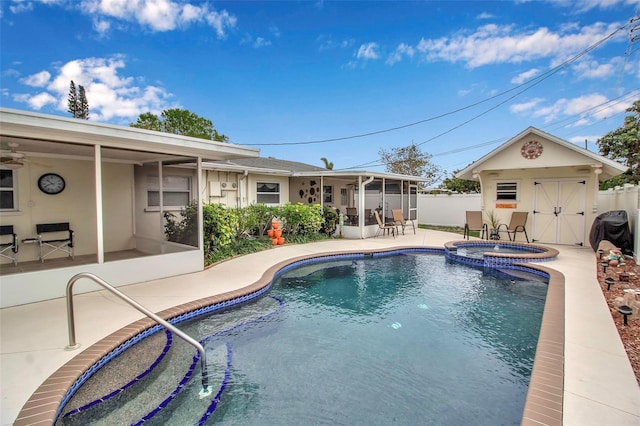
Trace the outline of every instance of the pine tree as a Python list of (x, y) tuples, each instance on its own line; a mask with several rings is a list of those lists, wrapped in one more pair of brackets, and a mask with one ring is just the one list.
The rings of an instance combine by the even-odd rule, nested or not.
[(75, 84), (71, 79), (69, 92), (68, 97), (68, 112), (76, 119), (78, 115), (78, 95)]
[(88, 120), (89, 118), (89, 107), (84, 87), (81, 85), (79, 85), (78, 109), (78, 113), (77, 118)]

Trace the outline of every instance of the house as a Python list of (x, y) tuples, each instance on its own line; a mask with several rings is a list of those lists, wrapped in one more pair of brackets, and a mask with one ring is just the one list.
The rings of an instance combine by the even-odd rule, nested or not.
[[(532, 242), (583, 246), (588, 244), (590, 227), (598, 211), (597, 196), (600, 182), (622, 173), (626, 170), (625, 166), (533, 127), (523, 131), (456, 174), (461, 179), (479, 180), (481, 187), (481, 209), (484, 213), (485, 219), (494, 212), (503, 224), (508, 224), (513, 212), (528, 212), (526, 228)], [(522, 233), (518, 233), (516, 238), (524, 240)]]
[[(193, 199), (199, 203), (220, 203), (232, 207), (243, 207), (252, 204), (283, 205), (289, 202), (330, 206), (344, 215), (348, 208), (365, 214), (350, 214), (338, 231), (346, 238), (367, 238), (375, 235), (377, 227), (371, 212), (378, 210), (381, 217), (392, 218), (391, 209), (402, 208), (406, 217), (417, 219), (417, 185), (421, 178), (368, 171), (333, 171), (303, 163), (258, 157), (259, 150), (231, 144), (133, 128), (0, 108), (0, 225), (11, 227), (18, 240), (17, 266), (8, 258), (0, 256), (0, 308), (62, 297), (69, 279), (79, 272), (93, 273), (113, 286), (118, 286), (199, 271), (204, 268), (202, 241), (202, 212), (198, 216), (198, 229), (194, 231), (191, 245), (166, 241), (164, 213), (179, 214)], [(98, 285), (88, 281), (74, 287), (78, 293), (98, 290)], [(50, 252), (39, 242), (48, 240), (61, 248)], [(62, 231), (44, 233), (52, 228)]]
[[(14, 266), (9, 259), (1, 258), (0, 308), (65, 296), (66, 282), (78, 272), (93, 273), (112, 285), (117, 286), (203, 270), (202, 217), (200, 213), (195, 246), (168, 242), (164, 237), (164, 211), (178, 212), (192, 200), (202, 201), (205, 185), (201, 178), (202, 163), (242, 157), (258, 157), (257, 149), (189, 137), (1, 108), (0, 113), (0, 143), (2, 150), (0, 166), (0, 225), (13, 227), (18, 239), (18, 265)], [(41, 261), (37, 226), (54, 224), (65, 223), (73, 232), (73, 259), (65, 251), (55, 251)], [(62, 240), (70, 238), (68, 231), (43, 235), (43, 240)], [(76, 286), (77, 293), (99, 289), (94, 283), (87, 282)], [(191, 168), (174, 166), (185, 163), (192, 164)], [(69, 243), (62, 242), (63, 248), (69, 250)]]
[[(333, 208), (344, 217), (338, 232), (345, 238), (367, 238), (375, 236), (378, 226), (372, 213), (376, 209), (383, 221), (392, 217), (391, 209), (402, 209), (405, 218), (417, 219), (417, 193), (418, 183), (426, 181), (425, 178), (372, 171), (330, 170), (303, 163), (270, 158), (240, 158), (226, 161), (208, 162), (203, 163), (203, 179), (208, 187), (207, 195), (209, 203), (219, 203), (233, 207), (242, 207), (252, 204), (282, 205), (288, 203), (319, 204)], [(357, 214), (364, 211), (365, 215)]]

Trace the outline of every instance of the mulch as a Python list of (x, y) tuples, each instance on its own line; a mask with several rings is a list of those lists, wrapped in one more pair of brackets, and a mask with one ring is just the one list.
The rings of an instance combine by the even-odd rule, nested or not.
[[(594, 256), (597, 262), (598, 280), (610, 310), (614, 322), (621, 338), (637, 380), (640, 385), (640, 319), (633, 319), (629, 317), (627, 326), (624, 325), (623, 315), (620, 314), (614, 304), (614, 300), (618, 297), (624, 297), (624, 289), (640, 289), (640, 266), (632, 259), (626, 258), (623, 265), (615, 267), (607, 267), (605, 274), (599, 260)], [(629, 273), (629, 282), (621, 282), (619, 278), (621, 272)], [(614, 283), (608, 291), (605, 280), (608, 277), (614, 278), (615, 284)]]

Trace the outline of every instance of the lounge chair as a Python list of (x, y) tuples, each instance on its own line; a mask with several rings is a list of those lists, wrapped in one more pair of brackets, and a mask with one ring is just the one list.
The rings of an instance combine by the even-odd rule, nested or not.
[(403, 235), (404, 235), (405, 227), (409, 225), (411, 225), (415, 234), (416, 233), (414, 221), (412, 219), (406, 220), (404, 217), (401, 209), (392, 209), (392, 213), (394, 222), (396, 225), (401, 227)]
[(485, 240), (488, 236), (488, 229), (487, 224), (483, 223), (482, 212), (480, 211), (466, 211), (466, 222), (464, 226), (464, 230), (463, 234), (464, 238), (469, 239), (469, 231), (481, 231), (481, 238)]
[(373, 212), (376, 220), (378, 224), (378, 229), (377, 229), (375, 237), (376, 237), (381, 234), (384, 235), (386, 231), (387, 235), (388, 234), (390, 233), (395, 239), (396, 229), (396, 225), (394, 224), (383, 224), (377, 211), (375, 209)]
[(507, 232), (510, 241), (515, 241), (517, 232), (521, 232), (524, 233), (527, 243), (529, 243), (528, 237), (525, 226), (528, 216), (528, 212), (513, 212), (511, 216), (510, 222), (508, 226), (505, 224), (501, 224), (497, 227), (499, 232)]

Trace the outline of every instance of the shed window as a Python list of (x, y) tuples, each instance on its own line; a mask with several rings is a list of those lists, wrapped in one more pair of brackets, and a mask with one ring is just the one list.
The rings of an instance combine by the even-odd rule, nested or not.
[(496, 200), (518, 200), (518, 186), (517, 182), (498, 182), (496, 185)]

